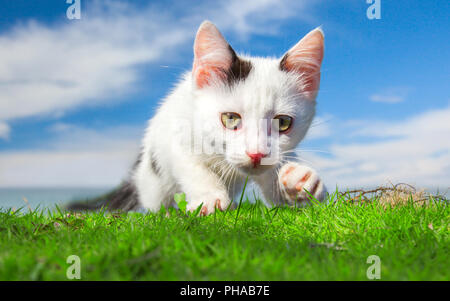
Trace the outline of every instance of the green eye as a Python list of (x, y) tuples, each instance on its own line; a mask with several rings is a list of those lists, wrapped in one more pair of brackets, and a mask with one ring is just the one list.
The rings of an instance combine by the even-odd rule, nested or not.
[(225, 128), (233, 130), (237, 130), (240, 126), (241, 122), (241, 117), (239, 114), (231, 112), (221, 113), (221, 119), (222, 123)]
[(279, 132), (281, 133), (287, 131), (291, 127), (293, 122), (293, 118), (289, 116), (285, 115), (279, 115), (274, 118), (275, 119), (279, 121), (278, 128)]

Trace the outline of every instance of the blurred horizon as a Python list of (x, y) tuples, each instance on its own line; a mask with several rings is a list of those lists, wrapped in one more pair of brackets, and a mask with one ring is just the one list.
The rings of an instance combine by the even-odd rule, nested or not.
[[(34, 209), (49, 209), (54, 208), (56, 204), (61, 208), (73, 201), (85, 201), (102, 195), (110, 191), (116, 187), (56, 187), (52, 188), (48, 187), (22, 187), (20, 188), (0, 188), (0, 212), (2, 209), (13, 208), (18, 209), (23, 206), (23, 210)], [(450, 199), (450, 190), (441, 191), (437, 188), (429, 188), (424, 191), (432, 195), (439, 195)], [(250, 202), (254, 202), (253, 188), (255, 190), (257, 197), (260, 196), (258, 188), (253, 186), (249, 186), (245, 193)], [(379, 187), (366, 187), (362, 189), (374, 189)], [(330, 189), (329, 192), (332, 193), (335, 191)], [(233, 201), (237, 202), (236, 197)], [(418, 187), (416, 191), (420, 191)]]

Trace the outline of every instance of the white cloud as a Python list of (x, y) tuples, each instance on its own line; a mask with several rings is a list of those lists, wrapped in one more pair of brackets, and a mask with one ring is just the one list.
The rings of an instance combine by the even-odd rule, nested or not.
[(1, 187), (106, 187), (112, 187), (120, 183), (120, 180), (125, 178), (127, 169), (132, 165), (132, 151), (124, 150), (100, 150), (98, 151), (29, 151), (9, 153), (2, 153), (0, 156), (0, 183)]
[(330, 146), (329, 150), (332, 156), (328, 157), (309, 154), (304, 157), (312, 161), (317, 168), (322, 171), (325, 181), (333, 188), (336, 182), (340, 187), (349, 187), (372, 186), (394, 182), (407, 182), (422, 187), (447, 189), (450, 185), (450, 106), (443, 109), (429, 111), (409, 118), (403, 121), (356, 122), (357, 126), (350, 132), (348, 136), (370, 138), (372, 142), (337, 143)]
[[(239, 36), (244, 37), (248, 35), (257, 33), (266, 35), (277, 33), (277, 21), (295, 17), (298, 22), (300, 20), (306, 23), (314, 23), (314, 18), (309, 8), (318, 1), (288, 0), (281, 1), (277, 0), (248, 0), (244, 1), (236, 0), (231, 1), (208, 2), (213, 5), (206, 6), (206, 10), (198, 13), (199, 19), (204, 18), (211, 18), (221, 28), (232, 31)], [(316, 27), (319, 24), (312, 24)]]
[(112, 187), (118, 184), (127, 177), (127, 172), (134, 162), (139, 151), (139, 143), (144, 128), (124, 126), (97, 130), (82, 128), (66, 124), (57, 124), (49, 130), (56, 132), (55, 138), (39, 148), (30, 150), (0, 153), (0, 187)]
[(318, 139), (327, 137), (331, 135), (332, 131), (329, 121), (333, 119), (334, 118), (330, 115), (325, 115), (323, 116), (316, 116), (313, 121), (309, 129), (305, 138), (305, 139), (310, 140)]
[(7, 124), (0, 121), (0, 139), (5, 139), (5, 140), (9, 138), (10, 132), (10, 128)]
[[(127, 91), (137, 79), (137, 65), (153, 61), (160, 57), (165, 50), (178, 44), (186, 39), (182, 30), (168, 27), (163, 34), (159, 33), (162, 29), (145, 19), (143, 15), (132, 15), (127, 17), (88, 19), (73, 25), (64, 25), (60, 27), (50, 28), (33, 22), (23, 27), (18, 27), (6, 35), (0, 37), (0, 83), (0, 120), (4, 120), (62, 111), (82, 105), (90, 105), (101, 102), (108, 102)], [(163, 16), (151, 15), (146, 16), (155, 22), (167, 23)]]
[(374, 102), (390, 103), (391, 104), (397, 103), (405, 101), (406, 98), (410, 90), (410, 88), (406, 87), (392, 87), (384, 90), (378, 93), (377, 93), (370, 95), (369, 99)]
[(393, 103), (398, 103), (403, 101), (406, 99), (402, 96), (394, 95), (388, 95), (374, 94), (370, 96), (370, 100), (374, 102)]

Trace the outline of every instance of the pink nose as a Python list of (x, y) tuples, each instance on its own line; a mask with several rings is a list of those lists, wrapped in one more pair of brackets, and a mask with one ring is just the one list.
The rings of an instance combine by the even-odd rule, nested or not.
[(259, 165), (261, 161), (261, 157), (262, 158), (266, 156), (266, 154), (258, 153), (252, 153), (246, 152), (247, 154), (250, 158), (254, 166), (255, 167)]

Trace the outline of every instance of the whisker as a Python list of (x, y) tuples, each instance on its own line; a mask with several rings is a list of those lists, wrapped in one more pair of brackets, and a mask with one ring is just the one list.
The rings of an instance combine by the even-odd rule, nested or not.
[(281, 154), (292, 153), (311, 152), (318, 152), (323, 153), (332, 154), (331, 152), (322, 150), (314, 149), (295, 149), (293, 150), (285, 151), (281, 152)]

